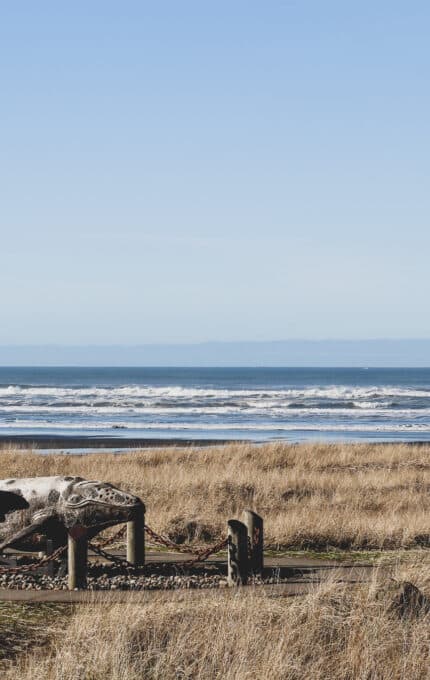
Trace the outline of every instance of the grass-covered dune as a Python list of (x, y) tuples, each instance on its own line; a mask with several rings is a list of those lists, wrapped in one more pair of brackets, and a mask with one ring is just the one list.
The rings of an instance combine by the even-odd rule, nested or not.
[(0, 667), (4, 680), (45, 678), (49, 680), (181, 680), (253, 680), (257, 678), (276, 680), (423, 680), (430, 677), (430, 613), (400, 619), (392, 608), (395, 580), (409, 580), (430, 596), (430, 575), (427, 545), (430, 526), (430, 447), (397, 445), (256, 445), (240, 444), (209, 449), (158, 449), (127, 454), (49, 455), (6, 449), (0, 452), (0, 477), (36, 475), (73, 474), (107, 480), (139, 494), (146, 503), (148, 524), (174, 538), (210, 542), (225, 534), (227, 518), (239, 516), (244, 507), (254, 507), (265, 519), (267, 544), (284, 548), (395, 549), (423, 547), (407, 553), (410, 559), (376, 569), (372, 583), (345, 584), (337, 582), (335, 569), (331, 578), (301, 597), (285, 597), (277, 586), (190, 592), (130, 593), (126, 604), (103, 603), (103, 594), (97, 595), (95, 602), (75, 606), (0, 604)]
[[(59, 624), (52, 627), (51, 639), (41, 647), (36, 638), (34, 647), (15, 657), (10, 665), (4, 664), (4, 679), (35, 680), (41, 678), (49, 680), (215, 680), (423, 680), (429, 677), (430, 659), (430, 617), (426, 615), (401, 619), (391, 610), (392, 594), (383, 590), (376, 582), (371, 584), (347, 587), (333, 583), (326, 583), (303, 597), (284, 598), (276, 595), (276, 586), (269, 593), (253, 588), (193, 593), (181, 592), (154, 595), (150, 598), (138, 594), (125, 604), (98, 604), (80, 605), (65, 615), (64, 611), (57, 613)], [(404, 575), (428, 591), (429, 574), (408, 565)]]
[(177, 541), (190, 540), (208, 544), (226, 534), (226, 519), (238, 517), (244, 508), (253, 508), (263, 516), (265, 521), (266, 544), (273, 548), (326, 550), (330, 548), (356, 550), (409, 548), (429, 544), (430, 527), (430, 446), (350, 444), (263, 445), (235, 444), (230, 446), (199, 449), (156, 449), (124, 454), (100, 453), (88, 455), (43, 455), (24, 451), (3, 449), (0, 453), (0, 478), (35, 475), (74, 474), (88, 478), (110, 481), (141, 496), (147, 507), (147, 522), (158, 531), (168, 534)]

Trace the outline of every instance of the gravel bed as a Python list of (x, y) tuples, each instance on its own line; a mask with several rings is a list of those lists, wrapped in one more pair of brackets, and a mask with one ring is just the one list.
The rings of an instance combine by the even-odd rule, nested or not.
[[(222, 588), (227, 586), (226, 575), (209, 570), (200, 570), (194, 573), (174, 573), (170, 567), (165, 574), (160, 567), (155, 568), (151, 565), (146, 569), (136, 573), (126, 573), (115, 567), (91, 565), (88, 572), (87, 585), (87, 590), (122, 590), (130, 591), (153, 590), (165, 590)], [(67, 576), (62, 577), (33, 572), (25, 573), (0, 573), (0, 588), (20, 590), (67, 590)], [(281, 579), (274, 573), (271, 577), (263, 579), (254, 578), (250, 581), (256, 584), (285, 582), (287, 579)]]

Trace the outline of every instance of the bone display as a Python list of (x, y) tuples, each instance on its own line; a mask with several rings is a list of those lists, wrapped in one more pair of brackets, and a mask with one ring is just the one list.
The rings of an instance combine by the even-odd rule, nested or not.
[(79, 530), (90, 539), (106, 528), (131, 520), (144, 507), (140, 499), (106, 482), (95, 480), (88, 480), (75, 476), (50, 476), (0, 480), (0, 514), (4, 521), (0, 525), (0, 550), (10, 547), (27, 550), (41, 550), (47, 539), (53, 540), (56, 546), (66, 545), (68, 531)]

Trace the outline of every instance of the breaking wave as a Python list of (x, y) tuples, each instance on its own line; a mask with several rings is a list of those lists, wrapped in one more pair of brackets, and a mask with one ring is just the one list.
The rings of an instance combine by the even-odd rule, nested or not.
[(417, 398), (430, 399), (430, 387), (426, 389), (406, 388), (394, 386), (379, 386), (363, 387), (332, 385), (325, 387), (288, 388), (282, 389), (269, 388), (255, 389), (189, 388), (175, 385), (159, 387), (153, 386), (128, 385), (111, 387), (66, 387), (9, 385), (0, 387), (0, 398), (14, 397), (56, 399), (60, 398), (93, 399), (108, 398), (129, 399), (162, 398), (184, 399), (221, 398), (283, 398), (288, 399), (313, 398), (354, 400), (359, 399), (402, 398)]
[(208, 383), (203, 385), (199, 376), (195, 384), (190, 384), (198, 369), (189, 369), (181, 383), (155, 384), (149, 381), (133, 384), (90, 384), (83, 368), (81, 384), (68, 384), (59, 378), (57, 384), (32, 384), (24, 380), (0, 385), (0, 429), (2, 433), (15, 434), (22, 432), (106, 433), (110, 435), (149, 433), (170, 436), (180, 432), (217, 434), (224, 433), (251, 438), (281, 438), (288, 433), (343, 433), (347, 436), (357, 433), (389, 434), (422, 437), (430, 432), (430, 374), (426, 384), (405, 384), (404, 375), (400, 382), (363, 384), (364, 378), (357, 373), (357, 384), (329, 382), (330, 371), (323, 375), (319, 384), (309, 382), (310, 371), (302, 369), (303, 380), (293, 382), (281, 385), (268, 381), (261, 385), (256, 384), (257, 369), (246, 381), (231, 369), (219, 369), (225, 373), (206, 371)]

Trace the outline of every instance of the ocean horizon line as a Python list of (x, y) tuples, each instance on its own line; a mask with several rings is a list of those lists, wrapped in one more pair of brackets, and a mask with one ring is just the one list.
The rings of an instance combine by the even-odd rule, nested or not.
[(405, 370), (412, 370), (417, 371), (430, 369), (430, 364), (426, 365), (373, 365), (372, 366), (347, 364), (329, 365), (316, 364), (302, 365), (272, 364), (274, 365), (260, 364), (221, 364), (217, 365), (207, 364), (146, 364), (36, 364), (0, 364), (0, 369), (70, 369), (131, 370), (157, 369), (168, 370), (203, 370), (207, 369), (214, 370), (274, 370), (293, 370), (297, 371), (316, 370), (337, 370), (341, 371), (350, 370), (376, 371)]
[(112, 367), (209, 367), (245, 367), (344, 368), (348, 367), (367, 368), (422, 368), (430, 366), (430, 339), (416, 338), (414, 339), (307, 340), (239, 341), (209, 341), (194, 343), (88, 344), (28, 344), (24, 345), (8, 344), (0, 345), (0, 365), (5, 366)]

